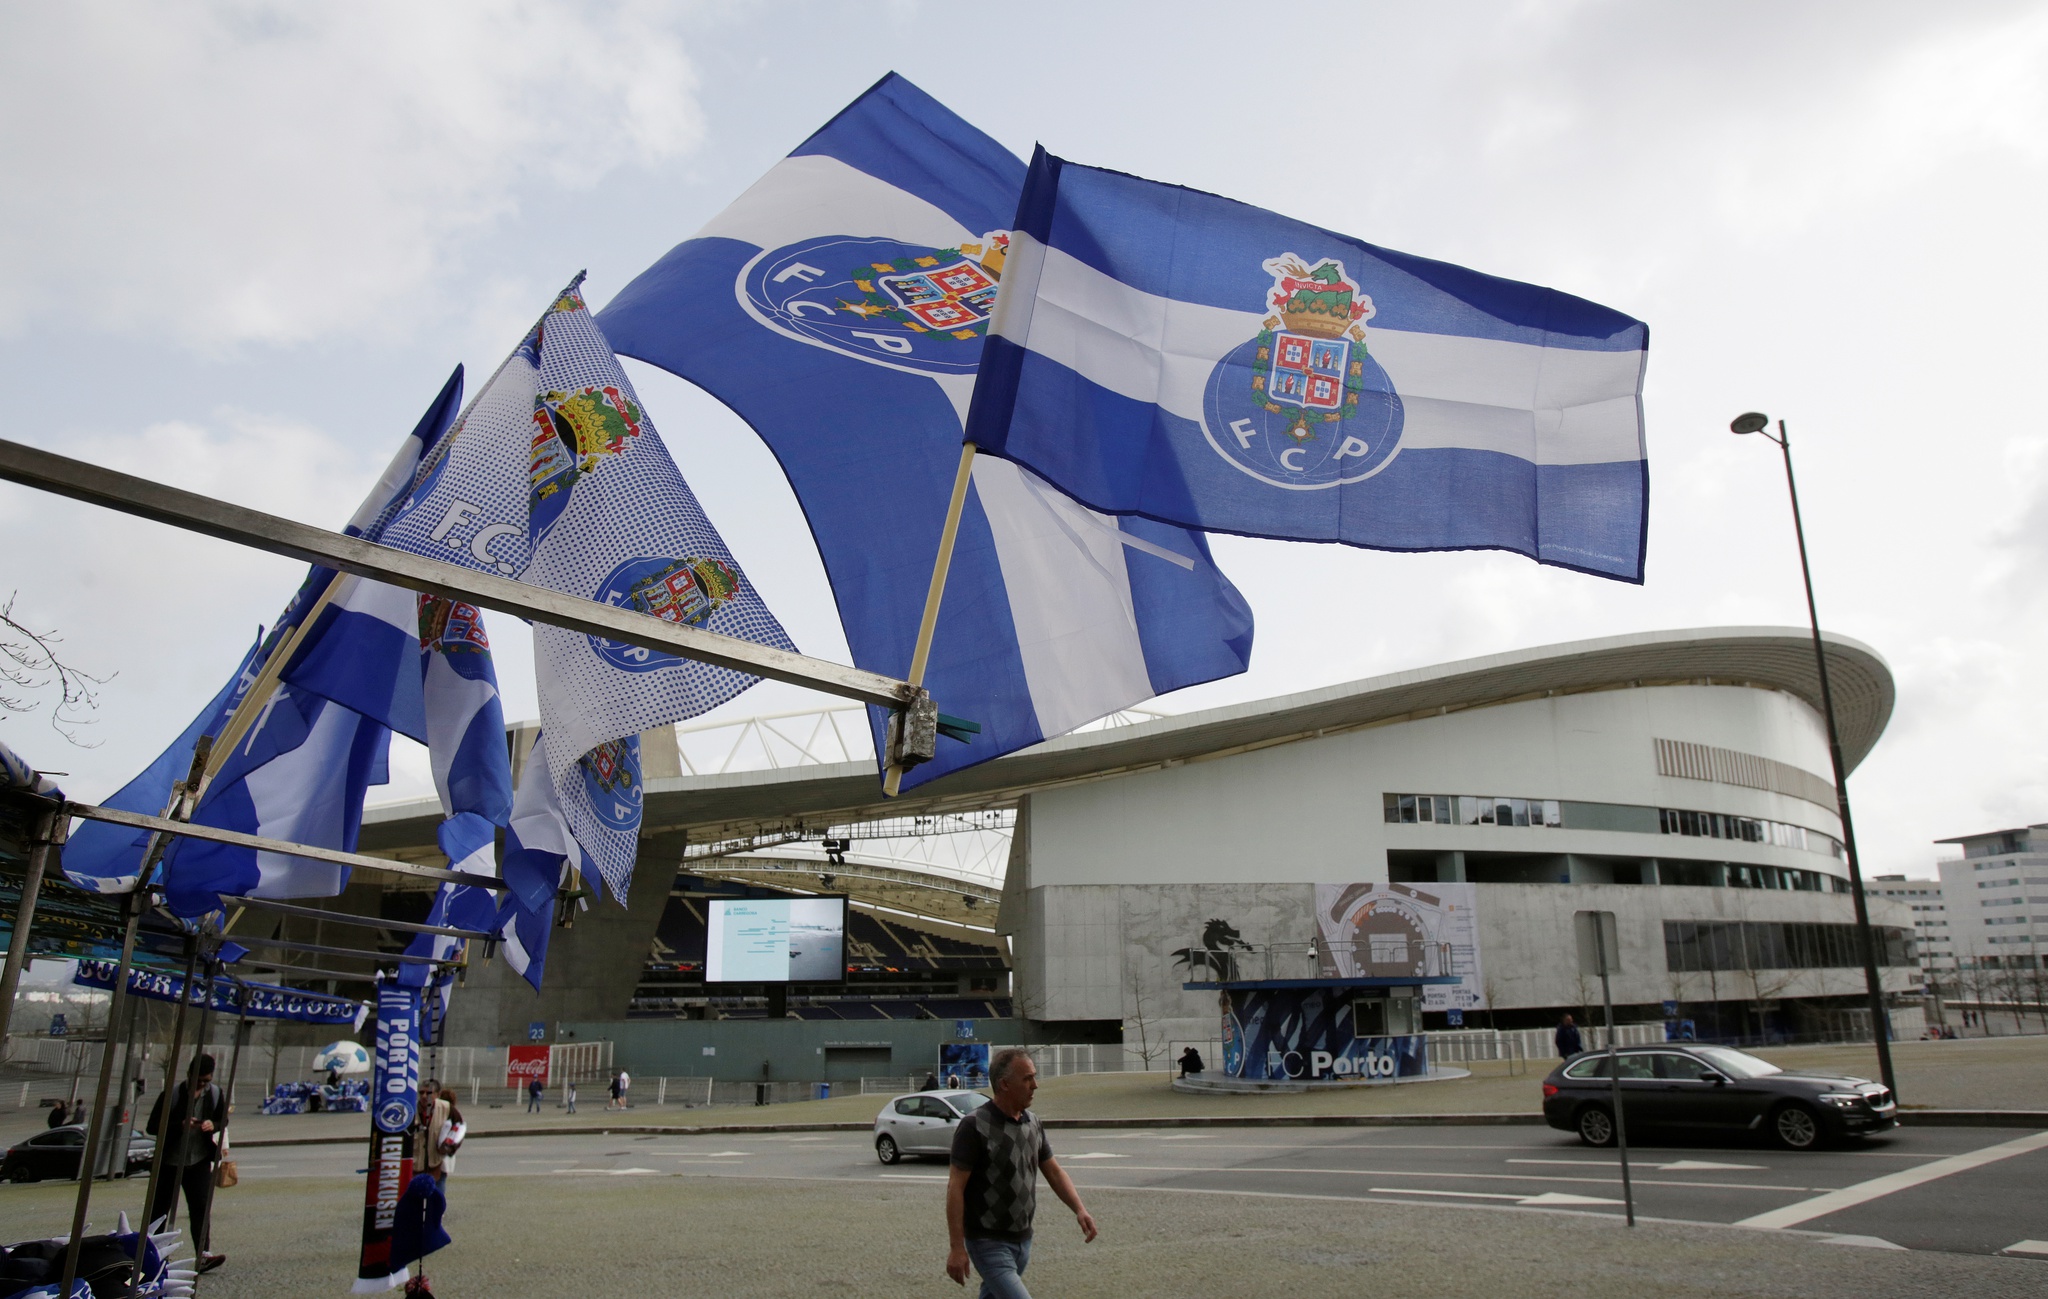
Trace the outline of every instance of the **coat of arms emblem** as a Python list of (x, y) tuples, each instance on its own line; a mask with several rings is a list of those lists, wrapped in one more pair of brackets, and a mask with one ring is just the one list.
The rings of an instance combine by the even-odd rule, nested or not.
[[(672, 624), (705, 627), (719, 610), (742, 595), (743, 577), (728, 560), (703, 555), (681, 558), (654, 556), (627, 559), (612, 570), (593, 597), (599, 601), (659, 618)], [(592, 636), (588, 642), (603, 660), (622, 671), (639, 673), (675, 666), (685, 661), (673, 655)]]
[(488, 653), (489, 644), (480, 611), (473, 605), (422, 592), (418, 597), (419, 636), (421, 649), (455, 653)]
[(1289, 251), (1260, 264), (1272, 278), (1257, 336), (1222, 359), (1212, 375), (1204, 404), (1205, 434), (1214, 449), (1240, 471), (1276, 486), (1299, 489), (1331, 487), (1368, 477), (1384, 468), (1398, 448), (1403, 411), (1390, 379), (1370, 354), (1367, 324), (1376, 314), (1372, 300), (1337, 258), (1308, 259)]
[(737, 287), (741, 304), (756, 320), (776, 331), (858, 359), (925, 374), (974, 375), (1008, 253), (1009, 231), (996, 230), (942, 249), (875, 237), (828, 236), (765, 252), (743, 267)]
[(570, 391), (547, 390), (535, 397), (529, 467), (530, 535), (537, 539), (566, 507), (569, 489), (581, 478), (595, 472), (606, 459), (623, 454), (646, 427), (644, 410), (617, 386), (603, 384)]
[(633, 830), (639, 825), (642, 797), (641, 764), (638, 735), (629, 736), (599, 744), (578, 759), (590, 808), (606, 826), (614, 830)]

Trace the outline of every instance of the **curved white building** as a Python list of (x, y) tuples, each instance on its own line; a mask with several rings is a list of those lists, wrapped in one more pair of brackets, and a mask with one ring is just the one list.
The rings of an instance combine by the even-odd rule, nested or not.
[[(1582, 908), (1617, 912), (1625, 971), (1613, 991), (1625, 1019), (1692, 1020), (1703, 1037), (1856, 1030), (1863, 986), (1810, 637), (1782, 629), (1718, 629), (1644, 634), (1498, 655), (1058, 742), (1096, 755), (1100, 774), (1023, 796), (1000, 927), (1012, 937), (1017, 1007), (1034, 1019), (1125, 1021), (1127, 1046), (1215, 1038), (1215, 994), (1188, 990), (1189, 949), (1225, 949), (1241, 963), (1275, 960), (1293, 977), (1331, 966), (1330, 946), (1355, 941), (1360, 965), (1369, 962), (1373, 908), (1399, 922), (1376, 926), (1385, 969), (1423, 960), (1415, 943), (1436, 945), (1427, 959), (1467, 978), (1456, 994), (1432, 989), (1426, 1008), (1463, 1010), (1467, 1025), (1543, 1026), (1599, 997), (1578, 974), (1571, 917)], [(1831, 637), (1827, 648), (1846, 757), (1852, 768), (1874, 745), (1891, 712), (1894, 688), (1882, 659), (1858, 643)], [(1872, 899), (1873, 921), (1887, 931), (1886, 986), (1898, 992), (1917, 987), (1903, 907)], [(1138, 744), (1175, 753), (1141, 766), (1107, 759)]]

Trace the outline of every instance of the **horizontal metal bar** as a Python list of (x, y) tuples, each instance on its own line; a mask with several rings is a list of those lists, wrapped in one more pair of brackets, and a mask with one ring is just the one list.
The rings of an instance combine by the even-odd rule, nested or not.
[(852, 667), (664, 621), (660, 618), (385, 547), (5, 440), (0, 438), (0, 478), (167, 524), (413, 590), (436, 593), (600, 638), (639, 646), (895, 710), (924, 697), (921, 689), (906, 682)]
[(328, 911), (265, 899), (237, 897), (234, 905), (280, 914), (357, 927), (439, 935), (494, 942), (497, 936), (486, 932)]
[(367, 960), (373, 962), (396, 962), (410, 964), (428, 964), (451, 965), (464, 963), (457, 961), (398, 953), (385, 953), (369, 950), (302, 942), (294, 940), (248, 937), (230, 939), (241, 946), (258, 946)]
[(306, 858), (363, 869), (386, 872), (501, 891), (508, 887), (502, 880), (486, 876), (278, 840), (144, 814), (79, 803), (65, 803), (65, 815)]
[[(226, 969), (238, 971), (246, 962), (264, 970), (295, 977), (326, 979), (359, 982), (374, 982), (374, 973), (353, 973), (298, 966), (271, 961), (260, 960), (252, 955), (243, 962), (238, 962)], [(223, 973), (224, 978), (231, 977)]]

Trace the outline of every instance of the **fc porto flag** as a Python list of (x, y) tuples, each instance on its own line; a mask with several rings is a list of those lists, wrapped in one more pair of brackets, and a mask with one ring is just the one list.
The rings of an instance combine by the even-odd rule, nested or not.
[[(1026, 173), (1021, 160), (904, 79), (891, 73), (818, 131), (717, 217), (625, 287), (598, 316), (614, 348), (699, 384), (737, 411), (772, 448), (799, 499), (821, 554), (856, 665), (898, 677), (907, 673), (960, 454), (961, 432), (992, 309), (1008, 278), (1009, 227)], [(944, 711), (982, 725), (971, 743), (942, 742), (937, 759), (910, 771), (906, 787), (1064, 733), (1154, 695), (1245, 670), (1253, 624), (1246, 602), (1212, 562), (1203, 538), (1180, 528), (1088, 509), (1013, 464), (987, 457), (976, 462), (924, 683)], [(870, 709), (878, 754), (884, 753), (885, 710)]]
[(1643, 578), (1648, 482), (1640, 398), (1648, 327), (1622, 313), (1569, 295), (1374, 246), (1226, 198), (1061, 161), (1039, 149), (1025, 186), (966, 436), (983, 450), (1026, 467), (1092, 507), (1209, 531), (1407, 551), (1504, 548), (1556, 566), (1637, 583)]
[[(618, 361), (573, 286), (563, 292), (489, 380), (454, 427), (427, 452), (408, 497), (379, 535), (383, 544), (644, 613), (668, 621), (787, 649), (794, 647), (691, 493)], [(755, 676), (552, 627), (535, 628), (537, 675), (550, 781), (545, 808), (516, 791), (511, 818), (558, 815), (580, 850), (564, 858), (623, 901), (635, 857), (641, 809), (639, 732), (699, 715), (755, 684)]]

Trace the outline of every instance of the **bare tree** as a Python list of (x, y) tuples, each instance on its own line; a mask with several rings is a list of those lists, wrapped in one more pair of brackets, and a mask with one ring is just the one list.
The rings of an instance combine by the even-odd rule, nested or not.
[(0, 610), (0, 712), (23, 714), (34, 712), (42, 703), (34, 697), (55, 687), (57, 697), (50, 711), (51, 727), (77, 747), (98, 747), (81, 740), (76, 732), (79, 727), (92, 724), (99, 700), (95, 689), (113, 678), (95, 676), (66, 662), (56, 650), (62, 639), (54, 630), (36, 631), (13, 617), (18, 592), (12, 592)]
[(1169, 1045), (1163, 1037), (1156, 1041), (1151, 1037), (1155, 1018), (1149, 1014), (1148, 1005), (1149, 999), (1145, 989), (1142, 969), (1127, 964), (1126, 971), (1127, 985), (1131, 996), (1130, 1011), (1126, 1017), (1126, 1029), (1135, 1027), (1139, 1034), (1138, 1052), (1146, 1072), (1151, 1071), (1154, 1061), (1164, 1056)]

